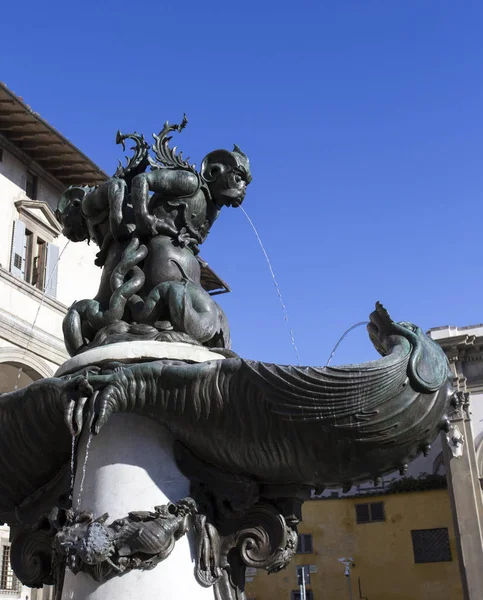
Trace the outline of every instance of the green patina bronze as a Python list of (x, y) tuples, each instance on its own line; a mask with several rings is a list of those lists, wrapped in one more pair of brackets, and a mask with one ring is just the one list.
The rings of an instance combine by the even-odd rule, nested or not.
[(124, 339), (142, 339), (151, 334), (151, 339), (184, 341), (218, 348), (231, 348), (228, 323), (223, 311), (202, 286), (199, 249), (223, 206), (240, 207), (252, 177), (248, 157), (235, 145), (233, 151), (219, 150), (211, 152), (203, 159), (200, 171), (169, 147), (170, 133), (182, 131), (187, 123), (186, 116), (180, 126), (166, 124), (159, 135), (154, 135), (153, 158), (148, 153), (149, 148), (143, 137), (138, 134), (121, 135), (118, 131), (117, 142), (124, 144), (126, 138), (134, 140), (134, 155), (125, 167), (119, 166), (113, 178), (97, 188), (75, 187), (66, 190), (59, 201), (57, 215), (63, 226), (63, 233), (74, 242), (93, 240), (100, 248), (96, 263), (103, 268), (99, 291), (95, 298), (76, 302), (70, 309), (64, 323), (64, 335), (68, 351), (72, 355), (93, 347)]
[[(114, 342), (137, 340), (183, 341), (212, 348), (227, 358), (199, 363), (177, 360), (147, 360), (91, 364), (80, 372), (38, 381), (23, 389), (0, 396), (0, 518), (13, 527), (12, 557), (18, 577), (30, 586), (59, 580), (65, 564), (102, 580), (133, 568), (149, 568), (168, 556), (177, 538), (192, 526), (197, 540), (196, 576), (202, 585), (214, 585), (217, 600), (242, 600), (246, 566), (276, 571), (286, 566), (296, 550), (297, 527), (302, 501), (326, 486), (342, 486), (347, 491), (353, 483), (377, 478), (396, 469), (405, 474), (408, 463), (428, 449), (440, 430), (448, 429), (452, 376), (444, 352), (414, 324), (394, 321), (379, 303), (369, 319), (368, 334), (382, 357), (377, 361), (340, 367), (293, 367), (246, 360), (229, 351), (231, 339), (225, 314), (201, 284), (199, 249), (223, 206), (240, 206), (252, 177), (247, 156), (238, 148), (209, 152), (199, 170), (169, 147), (170, 133), (184, 129), (186, 119), (179, 125), (165, 125), (153, 144), (154, 159), (142, 135), (118, 133), (117, 143), (134, 140), (134, 156), (99, 188), (71, 187), (60, 198), (58, 213), (66, 236), (74, 242), (93, 240), (100, 248), (96, 263), (104, 269), (96, 298), (79, 301), (70, 308), (64, 322), (65, 343), (71, 355)], [(192, 482), (191, 496), (180, 507), (157, 507), (153, 513), (135, 513), (107, 527), (105, 518), (73, 513), (70, 504), (70, 466), (72, 439), (87, 427), (97, 436), (113, 413), (130, 412), (154, 420), (172, 433), (175, 443), (173, 450), (179, 468)], [(125, 540), (133, 533), (141, 537), (135, 544)], [(55, 548), (53, 565), (48, 549)]]

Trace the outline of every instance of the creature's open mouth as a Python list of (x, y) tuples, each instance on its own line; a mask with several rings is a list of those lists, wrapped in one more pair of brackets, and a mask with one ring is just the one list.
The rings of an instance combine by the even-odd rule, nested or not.
[(385, 343), (385, 337), (389, 334), (388, 327), (392, 322), (388, 313), (381, 304), (377, 303), (376, 306), (376, 310), (371, 313), (369, 317), (370, 321), (367, 326), (367, 330), (371, 341), (376, 349), (382, 356), (385, 356), (390, 352)]
[(372, 343), (377, 351), (382, 356), (387, 356), (387, 350), (384, 346), (382, 341), (379, 336), (379, 327), (375, 323), (371, 321), (367, 326), (368, 335)]
[(87, 239), (87, 233), (82, 229), (67, 225), (64, 227), (62, 232), (64, 236), (74, 242), (81, 242)]

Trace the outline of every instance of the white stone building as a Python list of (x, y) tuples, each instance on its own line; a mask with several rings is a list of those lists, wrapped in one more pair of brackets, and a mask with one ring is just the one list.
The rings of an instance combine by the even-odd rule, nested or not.
[[(51, 376), (67, 357), (62, 334), (62, 321), (68, 307), (76, 300), (94, 297), (101, 272), (93, 263), (96, 247), (71, 243), (63, 237), (54, 213), (59, 195), (69, 184), (98, 184), (108, 177), (99, 168), (4, 85), (0, 84), (0, 393), (22, 387), (39, 378)], [(51, 590), (31, 590), (21, 587), (10, 568), (8, 528), (0, 525), (0, 597), (33, 600), (50, 597)]]
[(455, 395), (455, 405), (450, 415), (451, 429), (447, 435), (442, 434), (440, 438), (456, 537), (458, 557), (464, 600), (480, 600), (483, 596), (483, 495), (482, 491), (483, 477), (483, 324), (465, 327), (445, 326), (431, 329), (429, 334), (443, 349), (448, 357), (454, 375)]

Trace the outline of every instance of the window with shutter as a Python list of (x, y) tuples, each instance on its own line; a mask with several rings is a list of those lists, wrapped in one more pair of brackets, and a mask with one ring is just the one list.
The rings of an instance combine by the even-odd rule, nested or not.
[(385, 520), (384, 511), (384, 506), (383, 502), (379, 502), (370, 504), (371, 520), (373, 522), (379, 521), (383, 521)]
[(20, 220), (15, 220), (13, 226), (13, 230), (10, 263), (10, 271), (14, 276), (27, 282), (55, 299), (57, 292), (59, 249), (55, 244), (48, 243), (33, 231), (26, 228), (25, 224)]
[(46, 244), (47, 246), (46, 268), (45, 273), (45, 290), (47, 295), (55, 298), (57, 293), (58, 270), (59, 252), (59, 248), (53, 244)]
[[(14, 203), (20, 218), (14, 222), (10, 263), (10, 270), (13, 275), (23, 280), (52, 297), (56, 297), (57, 292), (59, 249), (53, 242), (61, 232), (61, 227), (51, 209), (46, 202), (27, 199), (23, 199)], [(33, 185), (34, 192), (37, 185), (36, 177), (29, 182)]]
[(25, 273), (26, 243), (27, 242), (25, 225), (19, 219), (13, 222), (13, 230), (10, 263), (10, 272), (16, 277), (20, 279), (25, 279)]
[(355, 506), (356, 514), (356, 522), (360, 524), (372, 522), (381, 522), (385, 521), (384, 502), (376, 502), (374, 503), (370, 503), (358, 504)]
[(299, 534), (298, 539), (297, 549), (297, 553), (308, 554), (312, 553), (313, 551), (312, 534)]
[(47, 252), (47, 246), (46, 242), (33, 232), (26, 228), (26, 236), (25, 275), (25, 280), (32, 285), (43, 291), (45, 288), (45, 276)]
[(411, 531), (413, 545), (414, 559), (415, 563), (446, 562), (452, 560), (452, 556), (448, 532), (448, 528), (434, 528), (436, 529), (414, 530)]
[(368, 523), (370, 520), (369, 505), (367, 504), (357, 504), (355, 508), (356, 508), (356, 520), (358, 524), (363, 523)]

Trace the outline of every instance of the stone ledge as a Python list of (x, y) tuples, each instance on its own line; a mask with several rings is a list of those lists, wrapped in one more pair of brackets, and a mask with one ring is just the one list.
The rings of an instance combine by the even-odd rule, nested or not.
[(65, 362), (56, 372), (57, 377), (80, 370), (90, 365), (95, 365), (105, 362), (119, 360), (125, 362), (134, 361), (138, 362), (144, 359), (163, 359), (184, 360), (194, 362), (202, 362), (216, 360), (223, 360), (225, 357), (205, 347), (181, 342), (150, 341), (139, 341), (121, 342), (98, 347), (73, 357)]
[(0, 308), (0, 337), (20, 348), (24, 349), (45, 359), (58, 365), (63, 363), (68, 356), (63, 341), (50, 333), (40, 329), (25, 321)]
[(57, 300), (46, 295), (35, 287), (24, 281), (13, 276), (8, 270), (1, 266), (0, 267), (0, 280), (4, 281), (19, 291), (40, 302), (42, 302), (43, 297), (43, 305), (49, 307), (63, 317), (67, 311), (67, 306), (66, 306)]

